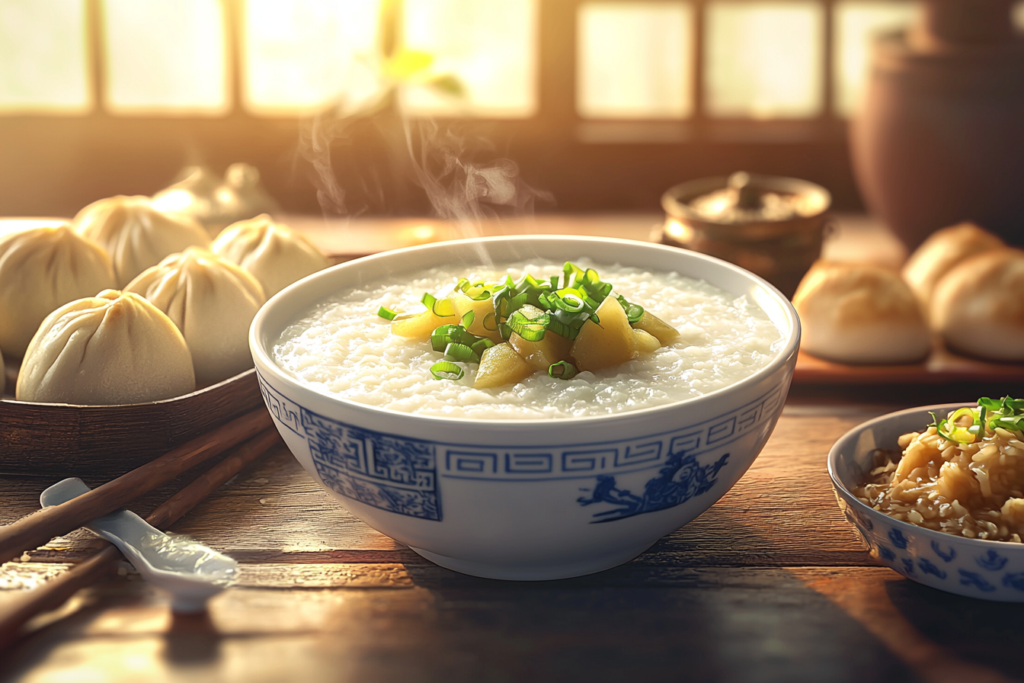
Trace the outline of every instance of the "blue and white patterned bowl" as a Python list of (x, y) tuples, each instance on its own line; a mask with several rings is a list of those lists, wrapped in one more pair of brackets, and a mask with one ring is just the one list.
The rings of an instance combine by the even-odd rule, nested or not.
[[(286, 443), (306, 470), (357, 517), (439, 565), (461, 572), (491, 578), (530, 580), (565, 578), (599, 571), (628, 561), (711, 506), (741, 477), (765, 444), (781, 412), (795, 365), (800, 331), (797, 315), (785, 297), (763, 280), (731, 264), (693, 252), (651, 244), (611, 239), (535, 236), (458, 241), (399, 250), (341, 264), (300, 281), (273, 297), (256, 316), (250, 334), (250, 344), (265, 400)], [(411, 415), (354, 403), (301, 383), (281, 371), (268, 354), (269, 346), (292, 319), (317, 301), (370, 280), (448, 264), (457, 272), (486, 258), (505, 263), (538, 255), (557, 260), (589, 259), (664, 272), (677, 271), (755, 301), (781, 330), (784, 344), (776, 357), (756, 374), (736, 384), (695, 399), (614, 416), (559, 420), (480, 420)]]
[(897, 520), (862, 503), (850, 492), (866, 480), (873, 466), (873, 449), (898, 449), (897, 440), (900, 435), (914, 431), (921, 431), (933, 420), (929, 413), (944, 414), (968, 404), (944, 404), (910, 409), (888, 414), (867, 422), (848, 432), (835, 443), (828, 456), (828, 469), (839, 504), (846, 517), (858, 530), (872, 557), (910, 579), (931, 587), (960, 595), (998, 601), (1024, 602), (1024, 545), (1012, 543), (974, 539), (943, 533)]

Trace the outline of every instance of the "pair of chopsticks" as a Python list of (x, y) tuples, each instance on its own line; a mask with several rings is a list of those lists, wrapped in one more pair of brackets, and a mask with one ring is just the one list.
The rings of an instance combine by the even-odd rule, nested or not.
[[(261, 407), (178, 447), (142, 466), (63, 504), (42, 509), (0, 529), (0, 562), (7, 562), (25, 551), (37, 548), (55, 537), (69, 533), (88, 521), (126, 506), (131, 501), (198, 465), (245, 441), (243, 445), (154, 510), (146, 520), (156, 528), (167, 528), (280, 440), (267, 409)], [(103, 549), (42, 586), (15, 599), (0, 616), (0, 651), (15, 641), (22, 625), (36, 615), (59, 606), (81, 588), (88, 586), (113, 573), (122, 554), (114, 547), (106, 543)]]

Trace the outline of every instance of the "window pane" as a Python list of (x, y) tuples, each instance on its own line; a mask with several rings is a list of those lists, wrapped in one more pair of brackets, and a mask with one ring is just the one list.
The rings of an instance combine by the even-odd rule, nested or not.
[(835, 8), (835, 107), (838, 115), (851, 116), (862, 94), (868, 67), (872, 40), (879, 32), (905, 27), (910, 23), (915, 12), (914, 6), (908, 3), (884, 2), (838, 2)]
[(588, 118), (681, 118), (692, 114), (692, 51), (693, 13), (690, 5), (679, 3), (641, 3), (588, 3), (581, 6), (578, 15), (578, 46), (577, 108), (581, 116)]
[(105, 37), (107, 85), (105, 106), (113, 113), (158, 113), (216, 115), (226, 113), (229, 106), (226, 83), (226, 51), (223, 6), (216, 0), (103, 0), (103, 32)]
[(377, 48), (379, 2), (368, 0), (247, 0), (244, 7), (242, 39), (243, 93), (246, 108), (254, 113), (279, 114), (308, 112), (343, 98), (358, 98), (370, 79), (367, 71)]
[(433, 70), (439, 74), (455, 74), (468, 91), (465, 101), (443, 96), (421, 86), (404, 92), (403, 103), (409, 113), (498, 117), (524, 117), (532, 115), (536, 108), (537, 0), (508, 0), (481, 2), (477, 0), (405, 0), (403, 28), (406, 48), (431, 53), (435, 58)]
[(90, 110), (92, 105), (86, 56), (86, 38), (84, 0), (0, 0), (0, 112), (9, 113), (35, 112), (52, 113), (81, 113)]
[(822, 106), (823, 8), (818, 2), (766, 2), (762, 3), (710, 2), (707, 7), (707, 109), (712, 116), (763, 118), (795, 118), (816, 116)]

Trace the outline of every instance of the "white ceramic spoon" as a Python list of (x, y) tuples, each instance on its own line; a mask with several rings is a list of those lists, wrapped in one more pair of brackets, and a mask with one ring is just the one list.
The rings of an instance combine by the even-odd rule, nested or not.
[[(238, 563), (230, 557), (191, 540), (167, 535), (155, 528), (130, 510), (121, 510), (96, 518), (83, 526), (118, 547), (141, 576), (154, 585), (172, 593), (172, 611), (185, 614), (203, 611), (208, 599), (230, 585), (237, 575)], [(48, 488), (40, 495), (41, 507), (58, 505), (92, 490), (79, 478), (68, 478)]]

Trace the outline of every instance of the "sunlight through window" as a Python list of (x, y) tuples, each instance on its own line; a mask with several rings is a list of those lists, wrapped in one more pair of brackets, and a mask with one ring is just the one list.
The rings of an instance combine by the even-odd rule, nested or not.
[(692, 114), (692, 52), (693, 12), (691, 6), (680, 3), (587, 3), (580, 7), (577, 27), (577, 110), (584, 118), (683, 118)]
[(243, 10), (242, 32), (243, 102), (248, 110), (256, 114), (275, 115), (308, 113), (345, 100), (350, 104), (368, 88), (376, 90), (376, 84), (371, 77), (374, 56), (377, 49), (379, 2), (368, 0), (246, 0)]
[(499, 2), (480, 2), (476, 0), (404, 0), (403, 30), (406, 48), (431, 54), (434, 58), (431, 68), (435, 74), (452, 74), (461, 81), (466, 91), (464, 100), (444, 95), (423, 87), (410, 88), (404, 95), (403, 100), (407, 113), (421, 115), (463, 115), (487, 117), (524, 117), (532, 115), (537, 107), (536, 81), (537, 59), (537, 0), (503, 0)]
[(222, 4), (215, 0), (103, 0), (103, 33), (105, 40), (107, 87), (105, 105), (110, 112), (120, 114), (167, 114), (222, 115), (229, 110), (224, 14)]
[(851, 2), (838, 2), (835, 8), (835, 109), (840, 116), (849, 116), (853, 114), (862, 96), (869, 65), (872, 40), (878, 33), (908, 26), (912, 19), (916, 8), (909, 3), (887, 2)]
[(706, 96), (709, 115), (723, 117), (744, 117), (757, 119), (813, 117), (821, 111), (823, 100), (822, 73), (824, 9), (819, 3), (802, 1), (745, 3), (721, 1), (709, 3), (707, 7), (707, 81)]
[(93, 106), (86, 56), (85, 0), (3, 0), (0, 4), (0, 111), (7, 113), (53, 113), (78, 114), (88, 112)]

